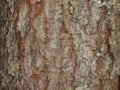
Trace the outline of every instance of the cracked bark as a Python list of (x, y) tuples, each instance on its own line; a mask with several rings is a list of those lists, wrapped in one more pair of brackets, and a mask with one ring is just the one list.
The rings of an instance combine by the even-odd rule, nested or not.
[(0, 0), (0, 31), (1, 29), (0, 36), (0, 89), (3, 90), (119, 90), (120, 88), (120, 59), (120, 24), (120, 0), (58, 0)]

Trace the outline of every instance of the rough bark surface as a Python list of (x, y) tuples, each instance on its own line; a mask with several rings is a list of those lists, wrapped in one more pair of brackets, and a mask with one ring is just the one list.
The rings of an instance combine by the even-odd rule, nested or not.
[(0, 0), (0, 47), (0, 90), (120, 90), (120, 43), (120, 0)]

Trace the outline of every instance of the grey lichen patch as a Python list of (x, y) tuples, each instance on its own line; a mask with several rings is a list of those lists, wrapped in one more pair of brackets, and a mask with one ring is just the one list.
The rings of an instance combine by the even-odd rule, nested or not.
[(19, 14), (17, 25), (18, 25), (17, 29), (21, 32), (21, 36), (24, 37), (25, 36), (25, 32), (28, 31), (26, 29), (28, 25), (29, 19), (29, 8), (27, 4), (23, 4), (25, 5), (22, 5), (21, 10), (21, 12), (17, 14)]

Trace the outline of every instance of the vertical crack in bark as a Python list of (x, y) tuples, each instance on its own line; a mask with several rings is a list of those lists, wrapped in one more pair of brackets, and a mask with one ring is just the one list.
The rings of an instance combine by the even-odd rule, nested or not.
[[(24, 83), (27, 81), (25, 80), (23, 80), (24, 75), (23, 77), (24, 74), (23, 74), (25, 71), (24, 65), (25, 63), (24, 64), (25, 51), (26, 47), (25, 49), (25, 43), (26, 33), (25, 36), (24, 38), (21, 34), (22, 32), (23, 34), (24, 30), (17, 31), (19, 30), (18, 24), (20, 16), (20, 12), (22, 14), (21, 12), (23, 12), (23, 6), (25, 5), (27, 6), (28, 4), (28, 8), (26, 9), (29, 9), (27, 13), (29, 13), (29, 16), (28, 16), (30, 20), (31, 21), (28, 21), (29, 28), (29, 32), (31, 31), (33, 32), (32, 35), (33, 36), (32, 39), (31, 43), (34, 44), (30, 46), (32, 46), (30, 49), (32, 57), (32, 61), (31, 65), (36, 69), (36, 60), (37, 62), (36, 58), (36, 54), (38, 54), (38, 44), (36, 35), (37, 31), (34, 27), (33, 24), (34, 21), (36, 17), (42, 13), (43, 11), (43, 2), (38, 2), (34, 3), (30, 0), (21, 0), (23, 1), (19, 2), (19, 5), (16, 10), (17, 11), (16, 26), (16, 31), (18, 43), (19, 52), (18, 55), (19, 53), (18, 59), (19, 57), (19, 65), (20, 73), (19, 71), (20, 75), (19, 73), (20, 77), (21, 78), (19, 79), (24, 81), (20, 81), (21, 83), (21, 87), (22, 86), (24, 87), (22, 88), (27, 87), (28, 89), (27, 84), (25, 85), (22, 84), (22, 82)], [(35, 82), (37, 87), (40, 88), (39, 83), (39, 82), (36, 78)], [(25, 32), (27, 32), (28, 34), (28, 31), (25, 30)], [(25, 28), (22, 26), (21, 26), (21, 27)], [(24, 13), (23, 14), (24, 16)]]
[(118, 77), (118, 90), (120, 90), (120, 74)]
[(118, 75), (114, 76), (115, 77), (111, 80), (112, 84), (111, 82), (112, 88), (112, 90), (120, 90), (120, 75)]
[[(96, 42), (98, 53), (102, 53), (101, 48), (102, 48), (101, 45), (102, 45), (101, 42), (103, 42), (103, 43), (105, 42), (101, 41), (102, 39), (105, 40), (106, 51), (106, 55), (107, 53), (108, 55), (112, 61), (109, 65), (108, 69), (105, 71), (104, 72), (104, 73), (108, 74), (104, 76), (106, 77), (108, 75), (109, 78), (110, 76), (110, 72), (109, 72), (113, 66), (113, 62), (115, 58), (112, 52), (111, 51), (110, 39), (112, 30), (112, 28), (109, 23), (111, 22), (108, 23), (107, 20), (109, 20), (110, 21), (107, 15), (108, 11), (108, 7), (106, 5), (102, 5), (104, 6), (99, 7), (100, 13), (99, 15), (100, 17), (97, 23), (97, 28), (96, 26), (97, 30), (96, 28), (97, 36), (97, 44)], [(96, 65), (97, 63), (96, 70), (97, 74), (102, 78), (102, 81), (104, 81), (103, 75), (102, 68), (104, 68), (102, 64), (104, 62), (100, 60), (101, 56), (101, 55), (97, 57)], [(101, 90), (105, 88), (105, 86), (101, 83), (104, 83), (100, 81), (99, 83), (98, 90)], [(105, 23), (105, 26), (103, 26), (103, 29), (100, 28), (102, 24), (104, 25)], [(102, 36), (102, 29), (104, 33), (103, 34)]]
[(24, 43), (25, 45), (25, 39), (22, 37), (20, 32), (17, 32), (16, 35), (17, 35), (18, 45), (19, 50), (18, 55), (19, 61), (19, 65), (20, 69), (19, 67), (20, 72), (19, 70), (20, 78), (21, 79), (22, 79), (24, 71), (24, 58), (25, 52), (25, 48)]
[(85, 18), (88, 18), (88, 21), (86, 25), (88, 26), (90, 24), (91, 12), (90, 4), (90, 0), (86, 0), (87, 7), (89, 15)]
[(68, 10), (70, 15), (73, 15), (73, 11), (71, 11), (71, 7), (72, 5), (70, 1), (70, 0), (68, 2)]
[(103, 90), (103, 83), (102, 79), (99, 79), (99, 84), (97, 88), (97, 90)]
[[(67, 43), (70, 43), (69, 54), (69, 58), (71, 58), (71, 61), (68, 61), (74, 63), (73, 67), (71, 66), (72, 67), (72, 71), (70, 73), (70, 77), (69, 77), (71, 80), (69, 86), (70, 84), (69, 88), (70, 86), (71, 90), (75, 90), (74, 84), (75, 80), (75, 73), (77, 69), (77, 56), (74, 48), (74, 44), (73, 40), (74, 42), (73, 36), (68, 30), (66, 26), (65, 20), (66, 22), (66, 16), (64, 14), (64, 5), (61, 6), (62, 12), (62, 23), (61, 28), (60, 35), (65, 34), (66, 34), (67, 39)], [(64, 75), (65, 73), (63, 69), (64, 69), (63, 66), (63, 61), (61, 58), (60, 63), (61, 67), (60, 65), (60, 71), (58, 79), (59, 89), (61, 90), (65, 89), (65, 83), (68, 83), (66, 82), (60, 81), (64, 78), (64, 79), (67, 79), (63, 77), (65, 76)], [(64, 37), (60, 38), (60, 47), (62, 51), (64, 49), (62, 48), (66, 48), (61, 46), (63, 46), (62, 43), (64, 38), (62, 38)], [(71, 6), (71, 2), (69, 0), (68, 5), (69, 6)]]
[[(99, 29), (99, 25), (101, 21), (101, 18), (100, 18), (97, 23), (96, 29), (97, 37), (96, 44), (96, 48), (94, 49), (96, 49), (99, 54), (100, 52), (100, 43), (101, 35)], [(96, 73), (99, 74), (100, 74), (100, 70), (101, 64), (100, 57), (97, 57), (96, 64), (97, 64), (96, 67)]]
[(49, 70), (48, 65), (49, 67), (49, 62), (47, 58), (44, 56), (42, 56), (43, 58), (44, 63), (43, 61), (44, 67), (43, 66), (44, 79), (43, 84), (44, 86), (44, 90), (48, 90), (49, 84)]
[[(61, 53), (62, 47), (62, 39), (60, 35), (62, 34), (60, 33), (63, 33), (66, 27), (65, 28), (64, 17), (64, 7), (62, 3), (61, 2), (62, 15), (62, 19), (61, 30), (59, 34), (59, 38), (60, 40), (59, 44), (60, 46), (59, 47), (61, 50), (59, 50), (60, 52), (60, 56), (61, 55)], [(58, 82), (58, 90), (61, 90), (62, 87), (60, 86), (64, 86), (61, 81), (63, 79), (61, 79), (63, 75), (61, 74), (63, 74), (62, 65), (62, 61), (61, 56), (60, 57), (60, 65), (59, 69)]]
[(109, 39), (110, 39), (111, 35), (111, 33), (112, 29), (108, 23), (106, 23), (105, 30), (105, 42), (107, 46), (107, 52), (111, 60), (114, 61), (115, 58), (112, 52), (111, 51), (111, 47)]
[[(44, 67), (43, 70), (45, 75), (44, 76), (45, 77), (45, 80), (44, 80), (44, 90), (48, 90), (48, 87), (49, 87), (49, 68), (48, 68), (50, 63), (49, 63), (49, 60), (45, 56), (43, 56), (43, 60), (44, 60)], [(48, 19), (47, 19), (48, 18), (45, 12), (45, 10), (44, 10), (43, 14), (44, 14), (45, 45), (46, 44), (46, 48), (48, 50), (48, 47), (50, 42), (50, 30), (48, 26)], [(45, 1), (44, 1), (44, 6), (45, 6)], [(45, 9), (45, 8), (44, 9)]]
[(74, 64), (72, 74), (71, 72), (72, 78), (71, 85), (73, 90), (75, 90), (74, 84), (75, 82), (75, 73), (77, 69), (77, 56), (76, 52), (74, 48), (74, 41), (73, 43), (74, 40), (72, 35), (71, 33), (69, 38), (71, 45), (70, 44), (71, 47), (70, 54), (70, 58), (73, 59)]
[(46, 74), (47, 74), (46, 77), (44, 85), (44, 90), (48, 90), (49, 84), (49, 75), (48, 77), (49, 71), (46, 71), (45, 75)]
[[(25, 43), (25, 38), (21, 36), (21, 32), (19, 30), (19, 25), (18, 24), (20, 15), (19, 14), (21, 13), (21, 2), (19, 2), (20, 5), (18, 6), (17, 4), (16, 9), (17, 14), (15, 22), (16, 24), (16, 31), (15, 31), (17, 38), (17, 43), (18, 41), (17, 45), (18, 43), (18, 49), (19, 49), (18, 53), (19, 65), (19, 77), (21, 84), (22, 82), (22, 80), (23, 74), (25, 70), (24, 67), (24, 63), (25, 49), (25, 45), (24, 47)], [(22, 84), (20, 85), (23, 86)]]
[(45, 27), (45, 32), (46, 36), (45, 34), (46, 38), (45, 41), (46, 47), (49, 45), (50, 41), (50, 30), (48, 26), (48, 22), (47, 17), (44, 13), (45, 17), (44, 23)]
[[(32, 43), (34, 43), (33, 50), (31, 47), (32, 56), (33, 54), (32, 61), (32, 65), (34, 68), (35, 70), (36, 68), (37, 60), (36, 56), (38, 53), (39, 48), (38, 47), (38, 41), (36, 40), (38, 40), (36, 36), (36, 34), (38, 30), (35, 29), (33, 25), (34, 21), (37, 17), (43, 13), (44, 13), (44, 1), (42, 0), (41, 2), (37, 2), (33, 4), (30, 4), (30, 16), (29, 14), (30, 18), (30, 27), (32, 28), (30, 28), (33, 32), (33, 39)], [(35, 87), (39, 90), (41, 90), (43, 86), (40, 84), (40, 80), (41, 81), (39, 76), (40, 75), (42, 74), (38, 74), (38, 75), (34, 77), (36, 78), (35, 81)], [(43, 69), (44, 72), (42, 73), (46, 73), (46, 70)], [(46, 84), (46, 81), (41, 82), (43, 83), (45, 82)], [(45, 63), (44, 66), (45, 67), (46, 67)]]

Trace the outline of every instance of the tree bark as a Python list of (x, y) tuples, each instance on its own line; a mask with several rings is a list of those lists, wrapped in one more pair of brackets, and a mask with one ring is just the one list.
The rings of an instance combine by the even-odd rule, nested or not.
[(0, 0), (0, 47), (0, 90), (120, 90), (120, 43), (120, 0)]

